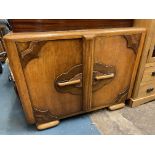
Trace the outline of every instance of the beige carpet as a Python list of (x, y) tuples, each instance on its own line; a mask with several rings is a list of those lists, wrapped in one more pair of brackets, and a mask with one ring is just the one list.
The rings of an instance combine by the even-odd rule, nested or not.
[(90, 116), (93, 122), (101, 133), (107, 135), (139, 135), (146, 134), (144, 135), (151, 134), (155, 134), (155, 101), (148, 103), (134, 108), (126, 107), (122, 109), (114, 111), (110, 111), (106, 109), (101, 110), (91, 113)]

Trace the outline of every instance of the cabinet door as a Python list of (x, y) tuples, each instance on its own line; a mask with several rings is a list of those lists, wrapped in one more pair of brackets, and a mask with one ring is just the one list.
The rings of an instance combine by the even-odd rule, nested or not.
[(82, 41), (79, 37), (79, 39), (65, 39), (36, 41), (20, 42), (15, 42), (19, 53), (25, 79), (36, 119), (40, 123), (46, 122), (54, 119), (58, 119), (65, 116), (80, 112), (82, 107), (82, 63)]
[[(105, 107), (115, 104), (123, 102), (127, 97), (129, 91), (131, 79), (136, 69), (136, 64), (139, 58), (137, 58), (138, 52), (139, 47), (141, 43), (141, 33), (137, 32), (132, 34), (132, 30), (130, 35), (122, 32), (122, 34), (116, 35), (111, 34), (113, 33), (103, 36), (99, 36), (95, 38), (94, 63), (94, 71), (93, 78), (94, 90), (92, 94), (92, 108)], [(94, 83), (98, 82), (98, 84)]]

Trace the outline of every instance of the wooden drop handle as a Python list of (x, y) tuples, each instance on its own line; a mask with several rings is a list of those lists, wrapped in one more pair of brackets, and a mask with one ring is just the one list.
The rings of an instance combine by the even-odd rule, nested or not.
[(114, 73), (112, 73), (110, 74), (98, 76), (95, 77), (96, 80), (100, 80), (107, 79), (114, 77)]
[(76, 80), (64, 82), (59, 82), (58, 85), (59, 86), (61, 87), (71, 85), (78, 84), (82, 81), (79, 79)]

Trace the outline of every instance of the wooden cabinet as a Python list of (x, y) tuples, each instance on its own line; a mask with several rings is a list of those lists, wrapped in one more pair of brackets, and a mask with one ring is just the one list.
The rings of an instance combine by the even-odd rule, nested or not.
[(120, 28), (116, 29), (81, 30), (74, 31), (45, 32), (39, 33), (15, 33), (9, 34), (4, 37), (6, 45), (11, 68), (14, 76), (19, 94), (28, 123), (36, 123), (39, 130), (56, 125), (60, 119), (82, 113), (105, 107), (108, 107), (122, 103), (128, 98), (130, 97), (132, 90), (140, 58), (145, 36), (145, 29), (141, 28)]
[(148, 20), (135, 20), (134, 26), (137, 27), (145, 27), (147, 30), (147, 32), (143, 50), (141, 59), (137, 74), (136, 78), (135, 83), (131, 97), (129, 101), (130, 101), (130, 105), (133, 107), (143, 104), (155, 99), (155, 59), (155, 20), (150, 19)]

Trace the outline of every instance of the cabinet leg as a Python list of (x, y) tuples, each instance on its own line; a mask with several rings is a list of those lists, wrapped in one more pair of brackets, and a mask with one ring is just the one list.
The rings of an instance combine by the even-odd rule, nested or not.
[(114, 111), (112, 110), (117, 110), (125, 107), (125, 103), (118, 103), (120, 104), (116, 104), (108, 107), (109, 110)]
[(59, 120), (54, 120), (56, 121), (53, 121), (41, 124), (36, 124), (38, 130), (42, 130), (50, 128), (58, 125), (60, 122)]

